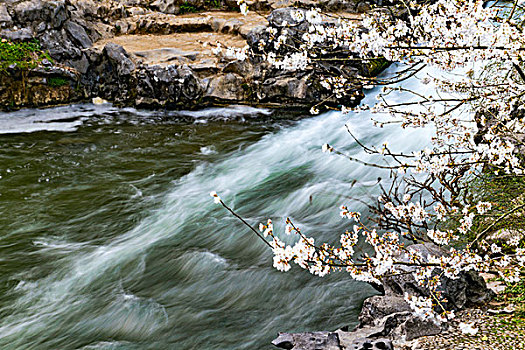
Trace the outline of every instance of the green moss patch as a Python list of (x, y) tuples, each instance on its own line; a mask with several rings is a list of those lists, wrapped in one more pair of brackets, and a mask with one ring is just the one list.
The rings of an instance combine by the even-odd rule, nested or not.
[(59, 87), (67, 85), (69, 82), (69, 80), (62, 77), (52, 77), (47, 80), (47, 85), (53, 87)]
[(52, 61), (50, 57), (46, 52), (42, 50), (40, 43), (36, 40), (28, 42), (13, 42), (2, 40), (0, 43), (0, 73), (7, 73), (8, 69), (26, 70), (34, 68), (40, 64), (45, 59)]
[(192, 5), (187, 2), (184, 2), (180, 7), (180, 14), (191, 13), (195, 13), (199, 11), (196, 7)]
[[(525, 232), (525, 207), (514, 211), (513, 209), (525, 203), (525, 177), (512, 175), (497, 175), (487, 170), (485, 173), (478, 177), (471, 180), (467, 188), (460, 197), (462, 201), (474, 205), (479, 202), (490, 202), (493, 208), (488, 212), (475, 218), (471, 230), (467, 234), (460, 237), (460, 246), (471, 241), (480, 233), (489, 228), (488, 234), (503, 230), (507, 230)], [(449, 219), (439, 225), (439, 228), (444, 230), (449, 229), (455, 230), (459, 227), (462, 214), (458, 213), (457, 215), (451, 215)], [(510, 212), (502, 221), (500, 217)], [(509, 247), (503, 246), (504, 249)]]

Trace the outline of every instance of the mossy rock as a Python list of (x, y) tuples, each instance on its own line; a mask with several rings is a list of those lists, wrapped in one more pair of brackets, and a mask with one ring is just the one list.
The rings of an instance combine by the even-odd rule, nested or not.
[(367, 61), (363, 61), (361, 69), (362, 70), (361, 74), (364, 76), (369, 77), (374, 77), (378, 75), (388, 67), (391, 63), (390, 61), (389, 61), (384, 58), (378, 58), (374, 59), (371, 59)]
[(43, 60), (47, 60), (52, 63), (52, 60), (48, 53), (42, 50), (40, 43), (36, 39), (29, 42), (13, 42), (3, 39), (0, 42), (0, 73), (7, 74), (8, 71), (12, 71), (29, 70), (34, 68), (41, 64)]

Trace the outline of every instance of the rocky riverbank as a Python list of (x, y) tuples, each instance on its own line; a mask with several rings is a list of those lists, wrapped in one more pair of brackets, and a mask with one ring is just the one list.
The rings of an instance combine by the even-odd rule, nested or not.
[[(269, 27), (279, 29), (285, 21), (289, 24), (292, 35), (300, 35), (306, 29), (307, 23), (295, 23), (291, 18), (289, 4), (281, 1), (255, 2), (251, 6), (265, 12), (243, 16), (236, 11), (233, 3), (196, 1), (191, 2), (134, 0), (96, 2), (92, 0), (43, 0), (31, 1), (9, 0), (0, 5), (0, 38), (6, 42), (13, 43), (37, 40), (51, 58), (46, 64), (24, 71), (14, 63), (2, 75), (2, 88), (0, 92), (0, 105), (4, 109), (60, 104), (90, 100), (97, 97), (119, 105), (155, 108), (188, 109), (215, 105), (242, 104), (276, 107), (307, 108), (320, 101), (330, 102), (331, 97), (318, 82), (329, 72), (334, 71), (352, 77), (374, 73), (377, 65), (355, 61), (337, 61), (322, 67), (312, 66), (301, 72), (275, 69), (257, 56), (242, 61), (223, 53), (216, 55), (211, 50), (217, 46), (240, 48), (247, 45), (257, 52), (259, 41), (267, 37)], [(364, 2), (333, 0), (319, 3), (326, 11), (341, 11), (338, 15), (352, 16), (370, 8)], [(355, 105), (363, 97), (360, 84), (356, 83), (347, 105)], [(60, 87), (48, 83), (54, 81), (61, 81)], [(184, 11), (197, 13), (179, 14)], [(313, 5), (307, 2), (303, 6)]]
[[(359, 325), (352, 331), (341, 329), (331, 332), (282, 333), (272, 342), (275, 346), (283, 349), (306, 350), (336, 350), (353, 349), (357, 350), (376, 349), (421, 349), (418, 344), (421, 337), (432, 337), (457, 331), (457, 322), (436, 324), (432, 319), (425, 319), (413, 314), (410, 306), (404, 299), (405, 292), (411, 295), (430, 297), (430, 293), (428, 289), (418, 285), (412, 273), (417, 269), (408, 265), (404, 270), (405, 274), (401, 274), (385, 278), (382, 282), (384, 289), (383, 295), (373, 296), (365, 300), (359, 318)], [(474, 271), (463, 272), (458, 279), (450, 279), (440, 275), (441, 284), (439, 288), (445, 309), (456, 312), (484, 305), (494, 297), (494, 292), (488, 288), (483, 278)], [(437, 256), (448, 253), (431, 243), (410, 245), (407, 249), (418, 251), (424, 256), (430, 254)], [(430, 341), (426, 343), (435, 345), (435, 341)], [(434, 271), (433, 275), (437, 276), (439, 271)]]

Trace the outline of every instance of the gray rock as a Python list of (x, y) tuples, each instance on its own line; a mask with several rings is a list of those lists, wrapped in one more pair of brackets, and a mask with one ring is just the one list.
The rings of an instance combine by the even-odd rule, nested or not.
[(339, 349), (365, 350), (394, 350), (392, 343), (390, 339), (382, 338), (373, 339), (361, 338), (353, 338), (351, 342), (344, 342), (345, 346)]
[(42, 33), (48, 29), (47, 23), (44, 22), (40, 22), (36, 27), (35, 29), (38, 34)]
[(68, 18), (68, 14), (64, 1), (55, 1), (50, 3), (49, 3), (48, 7), (50, 12), (51, 20), (51, 25), (55, 28), (60, 28)]
[(244, 22), (237, 19), (232, 19), (227, 21), (222, 25), (221, 32), (225, 33), (229, 33), (233, 34), (238, 32), (239, 28), (244, 24)]
[(178, 14), (180, 11), (180, 7), (176, 5), (176, 4), (175, 0), (155, 0), (151, 5), (152, 8), (164, 13), (171, 14)]
[(221, 32), (224, 25), (227, 21), (227, 20), (223, 18), (219, 18), (214, 17), (210, 18), (209, 23), (212, 30), (212, 31), (217, 32)]
[(382, 329), (379, 327), (364, 327), (362, 328), (358, 328), (351, 332), (346, 332), (339, 329), (335, 332), (338, 336), (341, 349), (363, 350), (368, 349), (385, 349), (392, 350), (393, 348), (391, 341), (382, 335)]
[(240, 101), (244, 99), (244, 92), (241, 86), (244, 82), (244, 79), (240, 76), (236, 74), (232, 73), (226, 73), (228, 74), (216, 76), (211, 78), (206, 91), (206, 96), (212, 98), (219, 100), (231, 100)]
[(271, 12), (267, 19), (271, 26), (279, 27), (290, 26), (296, 26), (304, 22), (304, 20), (297, 21), (292, 17), (292, 13), (296, 11), (300, 11), (304, 12), (304, 9), (298, 9), (290, 7), (285, 8), (280, 8), (275, 10)]
[(34, 38), (33, 31), (29, 28), (22, 28), (24, 29), (14, 30), (9, 30), (7, 29), (0, 31), (0, 37), (11, 41), (28, 41)]
[(341, 350), (339, 343), (339, 339), (337, 334), (332, 332), (308, 332), (304, 333), (280, 333), (278, 337), (271, 343), (275, 346), (283, 349), (306, 350)]
[(87, 48), (91, 47), (93, 43), (92, 42), (88, 35), (83, 27), (76, 23), (72, 21), (67, 21), (64, 26), (69, 35), (73, 40), (74, 41), (83, 48)]
[(81, 59), (70, 61), (67, 65), (75, 69), (80, 73), (82, 74), (86, 74), (89, 68), (89, 62), (85, 55), (82, 55)]
[(250, 47), (257, 52), (259, 52), (260, 51), (258, 45), (261, 39), (267, 41), (268, 35), (267, 31), (266, 33), (267, 26), (264, 26), (260, 25), (262, 26), (257, 26), (255, 27), (247, 34), (246, 39), (247, 42)]
[(30, 1), (25, 1), (20, 3), (15, 6), (14, 10), (17, 20), (22, 23), (40, 22), (43, 21), (47, 23), (50, 23), (53, 28), (57, 28), (61, 27), (68, 17), (68, 13), (65, 5), (64, 0), (49, 1), (35, 0)]
[[(404, 340), (409, 341), (425, 336), (431, 336), (436, 335), (441, 333), (443, 329), (442, 327), (429, 320), (423, 320), (420, 318), (411, 314), (408, 314), (405, 321), (399, 324), (389, 332), (392, 339), (406, 339)], [(389, 318), (391, 320), (394, 315), (390, 315)], [(443, 327), (447, 327), (444, 324)]]
[(78, 81), (78, 76), (73, 72), (71, 70), (60, 67), (55, 66), (52, 66), (48, 67), (37, 67), (31, 71), (31, 74), (35, 75), (46, 76), (44, 77), (60, 76), (68, 79), (75, 82)]
[(254, 66), (253, 65), (249, 60), (239, 61), (241, 60), (236, 60), (231, 62), (230, 62), (222, 68), (222, 72), (225, 73), (233, 73), (238, 75), (244, 77), (244, 79), (248, 79), (255, 73), (257, 73)]
[(272, 341), (273, 345), (282, 349), (305, 350), (365, 350), (369, 349), (374, 350), (393, 350), (392, 342), (387, 338), (382, 335), (382, 327), (363, 327), (350, 332), (339, 330), (332, 332), (316, 332), (294, 333), (280, 333), (278, 337)]
[(272, 344), (277, 347), (284, 349), (292, 349), (294, 346), (294, 338), (292, 334), (288, 333), (279, 333), (278, 337), (272, 341)]
[(15, 14), (18, 21), (23, 23), (28, 22), (39, 20), (47, 20), (47, 18), (43, 18), (44, 12), (45, 12), (44, 7), (44, 2), (40, 0), (35, 0), (33, 1), (27, 1), (19, 3), (14, 9)]
[(374, 325), (375, 322), (382, 319), (388, 315), (400, 312), (410, 312), (411, 308), (410, 307), (403, 297), (392, 295), (387, 295), (383, 296), (373, 296), (365, 300), (363, 304), (359, 319), (361, 325)]
[(65, 30), (48, 30), (42, 34), (39, 38), (43, 49), (48, 50), (52, 58), (58, 61), (64, 62), (70, 60), (76, 60), (81, 58), (82, 54), (81, 50), (70, 40)]
[(129, 75), (137, 68), (133, 62), (130, 58), (128, 54), (122, 46), (112, 43), (108, 43), (104, 48), (105, 55), (109, 58), (110, 62), (114, 63), (117, 67), (119, 75)]
[(12, 19), (7, 10), (7, 8), (5, 4), (0, 4), (0, 27), (5, 26), (3, 27), (7, 27), (11, 25), (12, 23)]

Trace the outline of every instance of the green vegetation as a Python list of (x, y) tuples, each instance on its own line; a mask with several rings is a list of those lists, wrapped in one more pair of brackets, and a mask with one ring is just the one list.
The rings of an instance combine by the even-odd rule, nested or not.
[[(521, 176), (502, 174), (497, 175), (487, 170), (483, 175), (472, 180), (467, 188), (462, 195), (462, 199), (467, 203), (488, 202), (492, 204), (492, 209), (483, 215), (478, 215), (474, 220), (471, 230), (461, 238), (462, 243), (471, 242), (480, 233), (485, 231), (489, 234), (504, 230), (518, 231), (525, 232), (525, 208), (518, 208), (525, 205), (525, 177)], [(460, 212), (456, 215), (451, 215), (449, 219), (444, 224), (440, 225), (440, 229), (456, 229), (460, 224), (459, 220), (462, 216)], [(504, 250), (508, 247), (501, 241)]]
[(223, 7), (222, 6), (222, 4), (220, 0), (205, 0), (205, 3), (206, 7), (217, 8)]
[(511, 284), (507, 284), (505, 291), (498, 296), (498, 300), (506, 303), (515, 304), (516, 310), (512, 316), (512, 321), (514, 322), (525, 323), (525, 279), (522, 278), (519, 283)]
[(0, 41), (0, 73), (6, 73), (8, 68), (12, 67), (21, 70), (25, 70), (35, 68), (42, 60), (46, 59), (51, 62), (52, 60), (48, 54), (42, 50), (40, 43), (36, 39), (29, 42), (12, 42), (4, 40)]
[(194, 13), (198, 12), (198, 10), (194, 5), (187, 3), (189, 2), (184, 2), (180, 7), (180, 14), (190, 13)]
[(53, 87), (60, 87), (68, 84), (69, 83), (68, 79), (66, 79), (62, 77), (52, 77), (47, 80), (47, 85)]

